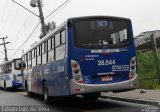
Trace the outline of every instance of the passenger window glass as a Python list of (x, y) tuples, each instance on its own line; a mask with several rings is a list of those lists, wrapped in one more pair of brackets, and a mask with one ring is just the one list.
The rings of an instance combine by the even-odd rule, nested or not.
[(55, 45), (56, 47), (60, 45), (60, 33), (59, 33), (55, 35)]
[(41, 44), (39, 47), (39, 55), (41, 55), (42, 51)]
[(44, 42), (42, 45), (42, 53), (44, 53), (45, 49)]
[(54, 46), (54, 37), (52, 37), (52, 44), (51, 45), (53, 50)]
[(32, 52), (32, 58), (35, 58), (35, 54), (33, 49)]
[(59, 60), (64, 59), (65, 53), (65, 45), (63, 45), (61, 46), (56, 48), (56, 60)]
[(51, 39), (49, 39), (48, 42), (48, 51), (51, 50)]
[(65, 31), (64, 29), (61, 33), (61, 42), (62, 44), (65, 43), (66, 35)]

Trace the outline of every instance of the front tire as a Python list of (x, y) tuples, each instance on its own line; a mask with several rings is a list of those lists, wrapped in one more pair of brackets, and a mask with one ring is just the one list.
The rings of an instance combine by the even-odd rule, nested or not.
[(44, 82), (43, 89), (43, 97), (44, 101), (46, 104), (50, 104), (51, 102), (51, 100), (48, 94), (48, 88), (46, 82)]
[(25, 85), (25, 89), (27, 92), (27, 96), (28, 96), (32, 97), (33, 95), (33, 93), (28, 90), (28, 86), (26, 81)]
[(7, 91), (6, 82), (5, 80), (4, 83), (4, 90)]

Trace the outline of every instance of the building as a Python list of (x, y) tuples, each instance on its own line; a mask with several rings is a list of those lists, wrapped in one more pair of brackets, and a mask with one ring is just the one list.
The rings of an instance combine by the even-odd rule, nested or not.
[(148, 31), (140, 33), (139, 35), (135, 37), (135, 45), (136, 47), (144, 44), (150, 41), (151, 41), (151, 39), (150, 35), (154, 34), (155, 39), (156, 38), (160, 38), (160, 30), (156, 30), (154, 31)]

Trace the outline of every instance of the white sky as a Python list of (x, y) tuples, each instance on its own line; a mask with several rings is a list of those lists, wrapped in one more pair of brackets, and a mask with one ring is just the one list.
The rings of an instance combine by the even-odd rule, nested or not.
[[(147, 31), (156, 30), (160, 30), (160, 0), (71, 0), (62, 10), (62, 8), (45, 20), (46, 24), (48, 22), (55, 21), (57, 26), (67, 19), (68, 18), (78, 16), (87, 16), (100, 15), (113, 16), (126, 17), (131, 19), (132, 21), (133, 27), (133, 31), (135, 36), (142, 32)], [(34, 33), (33, 35), (20, 50), (12, 57), (15, 52), (27, 38), (34, 28), (40, 19), (38, 18), (16, 4), (14, 3), (10, 0), (0, 0), (0, 39), (4, 36), (9, 36), (7, 37), (9, 38), (5, 40), (11, 42), (10, 44), (7, 44), (8, 54), (8, 58), (20, 57), (22, 53), (22, 49), (25, 51), (30, 48), (31, 44), (35, 43), (34, 42), (39, 40), (39, 34), (40, 34), (39, 30), (40, 26), (39, 27)], [(67, 0), (43, 0), (43, 7), (44, 17), (45, 17), (53, 11), (64, 2)], [(14, 0), (16, 1), (23, 5), (37, 14), (39, 14), (38, 12), (38, 8), (32, 8), (30, 5), (30, 0)], [(4, 58), (4, 54), (1, 53), (1, 52), (5, 53), (4, 52), (3, 46), (0, 46), (0, 59), (0, 63)], [(2, 40), (0, 40), (0, 43), (2, 43)]]

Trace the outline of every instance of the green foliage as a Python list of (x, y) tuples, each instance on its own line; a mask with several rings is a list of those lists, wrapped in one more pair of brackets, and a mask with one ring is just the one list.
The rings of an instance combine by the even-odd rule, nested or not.
[[(140, 88), (145, 89), (160, 89), (160, 84), (158, 80), (158, 75), (156, 71), (156, 67), (154, 55), (152, 50), (147, 51), (146, 49), (146, 51), (138, 50), (137, 53), (138, 69), (139, 78)], [(160, 64), (160, 49), (157, 50), (159, 62)], [(160, 73), (159, 74), (160, 76)]]

